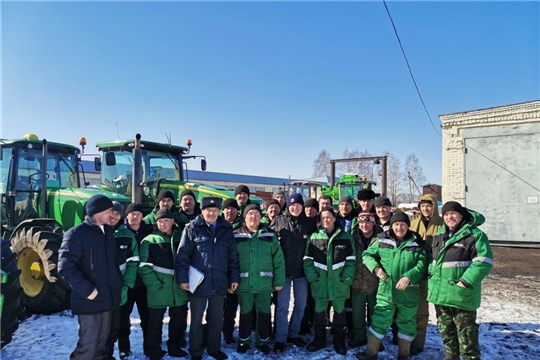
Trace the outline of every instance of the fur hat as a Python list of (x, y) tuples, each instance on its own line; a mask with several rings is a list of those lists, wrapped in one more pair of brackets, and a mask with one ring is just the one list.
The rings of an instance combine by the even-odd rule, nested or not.
[(375, 199), (375, 194), (373, 190), (369, 189), (361, 189), (363, 190), (359, 190), (357, 196), (358, 200), (371, 200)]
[(206, 196), (208, 197), (203, 197), (201, 201), (201, 207), (200, 205), (201, 210), (204, 209), (212, 207), (216, 207), (220, 209), (221, 209), (222, 205), (222, 198), (213, 196)]

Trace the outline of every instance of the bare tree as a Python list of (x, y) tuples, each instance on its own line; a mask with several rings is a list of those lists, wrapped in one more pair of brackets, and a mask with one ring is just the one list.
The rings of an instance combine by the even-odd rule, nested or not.
[(330, 163), (331, 157), (329, 152), (325, 149), (324, 149), (322, 150), (321, 150), (318, 156), (313, 162), (313, 166), (314, 170), (313, 175), (315, 177), (325, 176), (329, 176), (330, 174)]
[[(340, 170), (340, 174), (348, 173), (362, 176), (367, 175), (369, 179), (372, 177), (373, 163), (369, 161), (358, 161), (356, 162), (349, 162), (343, 163), (339, 165)], [(343, 158), (349, 159), (352, 158), (359, 158), (369, 156), (369, 152), (367, 150), (363, 151), (360, 151), (357, 149), (350, 151), (348, 149), (343, 152)]]
[(397, 206), (398, 196), (402, 191), (403, 186), (404, 176), (400, 159), (394, 155), (388, 152), (385, 153), (388, 153), (387, 168), (387, 188), (388, 196), (391, 201), (393, 206)]
[(406, 157), (405, 164), (405, 170), (407, 178), (409, 195), (409, 202), (418, 201), (422, 193), (421, 188), (426, 182), (426, 178), (424, 174), (423, 169), (417, 156), (413, 152)]

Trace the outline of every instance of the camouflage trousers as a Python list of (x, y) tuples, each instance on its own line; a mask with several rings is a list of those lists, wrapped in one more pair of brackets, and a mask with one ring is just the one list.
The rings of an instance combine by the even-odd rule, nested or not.
[(437, 324), (439, 332), (443, 341), (446, 353), (455, 355), (459, 355), (465, 360), (480, 360), (480, 351), (478, 326), (476, 322), (476, 311), (470, 311), (444, 306), (435, 305), (436, 310)]

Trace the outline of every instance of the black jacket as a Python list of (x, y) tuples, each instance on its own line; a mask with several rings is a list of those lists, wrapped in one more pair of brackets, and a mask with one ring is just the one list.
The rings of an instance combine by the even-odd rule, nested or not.
[[(109, 310), (120, 305), (123, 278), (116, 262), (116, 242), (113, 228), (107, 225), (104, 226), (104, 231), (87, 216), (83, 223), (69, 230), (64, 236), (59, 252), (59, 259), (58, 263), (59, 275), (71, 286), (71, 305), (73, 314), (91, 314)], [(95, 287), (98, 291), (97, 297), (90, 301), (88, 297), (93, 291)]]
[(202, 215), (199, 215), (186, 226), (182, 235), (176, 261), (176, 280), (178, 284), (189, 282), (189, 265), (193, 266), (204, 273), (205, 277), (192, 296), (201, 297), (225, 296), (231, 283), (239, 281), (239, 266), (237, 249), (231, 225), (221, 217), (218, 217), (216, 230), (211, 229), (206, 223)]
[[(142, 220), (138, 231), (132, 230), (126, 219), (125, 226), (126, 224), (126, 229), (130, 230), (135, 236), (138, 245), (140, 245), (141, 241), (147, 236), (153, 233), (154, 228), (152, 224), (147, 224), (144, 222)], [(143, 287), (145, 286), (142, 280), (138, 274), (137, 275), (134, 288), (135, 287)]]
[(286, 278), (296, 278), (305, 277), (303, 266), (303, 259), (307, 244), (308, 236), (317, 230), (316, 224), (314, 220), (307, 217), (303, 211), (297, 218), (287, 212), (283, 215), (280, 215), (273, 219), (269, 227), (272, 230), (277, 233), (285, 258)]

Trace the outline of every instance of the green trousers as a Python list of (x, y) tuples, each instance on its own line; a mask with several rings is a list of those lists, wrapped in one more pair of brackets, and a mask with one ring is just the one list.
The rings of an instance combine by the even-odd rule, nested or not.
[(360, 291), (355, 289), (351, 289), (352, 309), (353, 329), (354, 335), (354, 339), (359, 340), (367, 340), (367, 323), (370, 323), (373, 315), (376, 302), (376, 294), (366, 295)]
[(395, 319), (398, 329), (398, 337), (407, 341), (413, 341), (417, 332), (417, 325), (416, 318), (418, 307), (418, 303), (414, 304), (400, 304), (388, 302), (377, 301), (372, 319), (372, 322), (369, 331), (370, 335), (382, 340), (385, 336), (389, 327), (392, 325), (394, 314), (396, 314), (396, 319)]
[(254, 305), (257, 315), (256, 340), (256, 345), (262, 345), (267, 343), (269, 339), (270, 319), (271, 293), (262, 293), (258, 294), (246, 293), (239, 293), (238, 298), (240, 309), (239, 334), (239, 342), (242, 344), (251, 344), (251, 338), (252, 320)]

